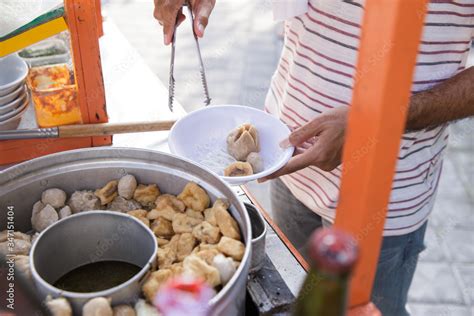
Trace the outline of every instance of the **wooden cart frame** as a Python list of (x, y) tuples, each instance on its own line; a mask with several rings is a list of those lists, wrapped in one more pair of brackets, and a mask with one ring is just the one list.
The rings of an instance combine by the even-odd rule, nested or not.
[[(78, 89), (78, 101), (81, 111), (83, 123), (104, 123), (108, 121), (99, 45), (99, 38), (103, 33), (100, 0), (64, 0), (65, 20), (70, 33), (72, 54), (76, 84)], [(0, 141), (0, 165), (15, 163), (56, 152), (74, 149), (112, 144), (112, 136), (93, 137), (50, 139)], [(49, 37), (53, 34), (45, 34)]]

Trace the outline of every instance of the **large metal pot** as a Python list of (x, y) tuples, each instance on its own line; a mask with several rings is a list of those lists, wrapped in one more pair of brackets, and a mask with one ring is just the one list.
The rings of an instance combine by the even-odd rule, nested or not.
[[(187, 182), (194, 181), (204, 188), (208, 193), (212, 200), (222, 197), (227, 198), (231, 204), (230, 211), (240, 226), (246, 249), (242, 262), (233, 277), (226, 285), (210, 302), (213, 315), (244, 315), (246, 284), (249, 269), (251, 246), (251, 231), (249, 217), (243, 204), (229, 186), (216, 175), (200, 167), (193, 163), (171, 155), (148, 150), (124, 148), (95, 148), (70, 151), (38, 158), (12, 167), (0, 173), (0, 200), (3, 210), (9, 205), (14, 206), (15, 214), (14, 218), (15, 230), (28, 231), (32, 228), (30, 222), (32, 205), (41, 198), (41, 194), (45, 189), (58, 187), (70, 194), (74, 191), (101, 187), (110, 180), (119, 178), (126, 174), (134, 174), (141, 183), (157, 183), (163, 193), (179, 194)], [(0, 226), (6, 228), (7, 216), (5, 211), (0, 213)]]

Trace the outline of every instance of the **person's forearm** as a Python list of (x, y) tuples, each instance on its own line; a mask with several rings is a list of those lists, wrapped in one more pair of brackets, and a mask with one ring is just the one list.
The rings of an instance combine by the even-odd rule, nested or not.
[(411, 96), (406, 127), (406, 131), (414, 131), (437, 126), (446, 123), (474, 115), (474, 67), (470, 67), (457, 75), (430, 89)]

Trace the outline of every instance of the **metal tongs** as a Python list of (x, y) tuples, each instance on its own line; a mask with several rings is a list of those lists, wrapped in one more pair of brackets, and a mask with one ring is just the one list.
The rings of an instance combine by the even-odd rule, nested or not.
[[(211, 100), (209, 94), (207, 82), (199, 44), (198, 38), (194, 31), (194, 20), (190, 3), (186, 1), (184, 6), (188, 7), (188, 12), (190, 17), (191, 25), (196, 45), (197, 53), (200, 65), (199, 68), (202, 86), (203, 86), (205, 99), (204, 102), (206, 106), (210, 104)], [(177, 26), (176, 22), (172, 40), (171, 55), (170, 65), (169, 84), (169, 107), (170, 111), (173, 111), (173, 106), (175, 85), (174, 72), (175, 49)]]

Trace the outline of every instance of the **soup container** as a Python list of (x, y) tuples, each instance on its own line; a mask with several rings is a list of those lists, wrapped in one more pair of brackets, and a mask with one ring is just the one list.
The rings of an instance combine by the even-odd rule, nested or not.
[[(173, 194), (179, 194), (190, 180), (200, 185), (209, 195), (213, 202), (218, 198), (227, 198), (230, 205), (229, 211), (237, 222), (241, 231), (242, 240), (246, 248), (242, 261), (232, 278), (209, 302), (212, 315), (244, 315), (245, 311), (246, 281), (248, 277), (252, 244), (252, 237), (249, 216), (242, 202), (231, 188), (215, 174), (189, 161), (167, 154), (149, 150), (126, 148), (103, 147), (105, 148), (91, 148), (69, 151), (37, 158), (14, 166), (0, 173), (0, 200), (2, 204), (11, 206), (14, 210), (13, 218), (16, 230), (25, 232), (31, 230), (31, 219), (32, 205), (41, 198), (42, 192), (49, 188), (61, 188), (70, 196), (75, 190), (95, 189), (103, 186), (112, 179), (117, 179), (127, 174), (131, 174), (136, 177), (139, 183), (156, 183), (162, 192)], [(7, 218), (7, 212), (0, 212), (0, 225), (6, 228)], [(49, 260), (61, 260), (54, 257)]]
[[(95, 297), (106, 297), (111, 299), (113, 305), (124, 303), (129, 304), (134, 302), (139, 295), (144, 281), (156, 264), (157, 242), (153, 232), (137, 219), (129, 215), (108, 211), (91, 211), (75, 214), (55, 223), (42, 232), (33, 245), (30, 254), (30, 264), (33, 280), (41, 296), (64, 297), (68, 299), (76, 313), (80, 314), (83, 306), (87, 301)], [(88, 293), (78, 293), (63, 290), (53, 286), (62, 276), (79, 267), (92, 263), (103, 261), (119, 261), (134, 264), (142, 269), (126, 282), (106, 290)]]

